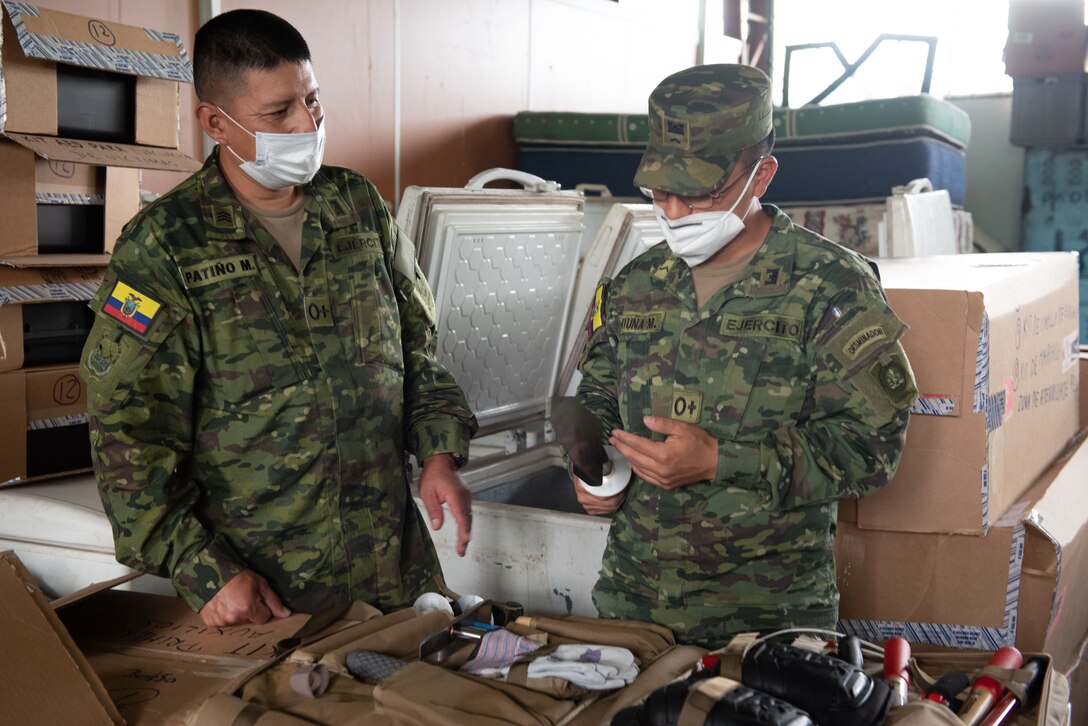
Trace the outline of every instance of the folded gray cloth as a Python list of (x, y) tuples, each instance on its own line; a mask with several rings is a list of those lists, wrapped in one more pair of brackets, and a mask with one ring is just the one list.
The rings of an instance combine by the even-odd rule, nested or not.
[(367, 682), (376, 683), (386, 678), (407, 664), (406, 662), (394, 657), (366, 650), (358, 650), (348, 653), (346, 660), (346, 665), (349, 671), (354, 677)]

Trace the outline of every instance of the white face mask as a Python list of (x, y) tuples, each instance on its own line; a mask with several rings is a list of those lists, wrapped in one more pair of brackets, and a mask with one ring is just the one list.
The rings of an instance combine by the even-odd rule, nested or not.
[(276, 133), (258, 132), (254, 134), (240, 124), (220, 108), (220, 112), (244, 131), (256, 138), (256, 158), (252, 161), (245, 161), (231, 147), (225, 146), (241, 163), (240, 167), (251, 179), (268, 189), (277, 190), (308, 183), (320, 168), (325, 144), (325, 128), (324, 117), (317, 124), (316, 131), (303, 133)]
[(674, 220), (669, 219), (658, 205), (654, 204), (655, 215), (668, 245), (674, 254), (682, 259), (691, 267), (697, 266), (711, 257), (739, 235), (745, 228), (743, 220), (734, 213), (735, 208), (746, 192), (760, 164), (756, 164), (752, 170), (736, 202), (728, 211), (709, 211), (690, 214)]

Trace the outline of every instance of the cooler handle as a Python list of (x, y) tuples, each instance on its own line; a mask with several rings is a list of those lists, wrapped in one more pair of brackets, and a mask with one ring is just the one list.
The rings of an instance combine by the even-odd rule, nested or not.
[(559, 183), (552, 181), (547, 181), (542, 178), (529, 173), (517, 170), (502, 168), (493, 168), (479, 173), (472, 177), (464, 187), (469, 190), (482, 190), (485, 185), (494, 181), (512, 181), (522, 185), (526, 190), (540, 192), (554, 192), (560, 189)]

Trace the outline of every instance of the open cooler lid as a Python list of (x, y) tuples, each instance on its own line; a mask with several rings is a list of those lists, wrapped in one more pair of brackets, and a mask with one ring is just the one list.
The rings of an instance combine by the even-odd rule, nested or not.
[(584, 324), (593, 301), (596, 287), (602, 275), (612, 277), (633, 259), (663, 239), (651, 204), (614, 203), (608, 212), (580, 266), (574, 291), (561, 371), (557, 388), (561, 395), (574, 396), (581, 377), (577, 367), (589, 334)]
[[(570, 310), (583, 222), (583, 195), (575, 191), (559, 191), (559, 185), (525, 173), (506, 169), (491, 169), (472, 178), (464, 189), (407, 187), (397, 218), (398, 226), (416, 243), (418, 260), (434, 292), (437, 313), (438, 357), (461, 385), (478, 420), (481, 434), (493, 433), (543, 418), (556, 386)], [(514, 181), (524, 189), (484, 189), (485, 185), (495, 180)]]
[(0, 539), (19, 542), (48, 544), (82, 550), (114, 553), (114, 544), (111, 526), (105, 514), (94, 477), (87, 475), (50, 482), (0, 489)]

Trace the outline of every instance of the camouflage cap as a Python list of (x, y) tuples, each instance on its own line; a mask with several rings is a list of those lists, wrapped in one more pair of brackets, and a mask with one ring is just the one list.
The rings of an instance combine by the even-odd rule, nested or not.
[(709, 194), (719, 187), (729, 175), (741, 152), (763, 140), (773, 129), (772, 106), (769, 77), (755, 67), (732, 64), (716, 64), (692, 67), (669, 76), (658, 85), (649, 97), (649, 140), (634, 180), (637, 186), (659, 189), (686, 196)]

